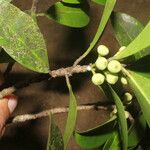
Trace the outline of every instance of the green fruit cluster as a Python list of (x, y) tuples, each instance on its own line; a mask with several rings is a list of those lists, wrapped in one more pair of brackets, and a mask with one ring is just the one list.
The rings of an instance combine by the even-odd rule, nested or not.
[[(105, 57), (109, 54), (109, 50), (105, 45), (101, 45), (97, 47), (98, 57), (94, 65), (92, 65), (96, 67), (95, 68), (93, 67), (94, 72), (93, 70), (92, 82), (96, 85), (102, 85), (104, 82), (105, 81), (110, 84), (113, 85), (119, 80), (119, 76), (120, 77), (120, 81), (125, 87), (128, 84), (127, 79), (123, 76), (121, 76), (121, 74), (122, 66), (120, 62), (116, 60), (110, 60)], [(129, 93), (127, 91), (124, 95), (124, 99), (125, 103), (131, 103), (132, 97), (133, 96)], [(119, 51), (125, 50), (123, 49), (127, 48), (124, 46), (119, 49)], [(101, 73), (95, 73), (95, 70), (97, 70)]]
[(109, 49), (104, 45), (100, 45), (99, 47), (98, 45), (97, 51), (99, 56), (98, 57), (95, 63), (96, 69), (97, 69), (103, 73), (94, 73), (92, 78), (92, 82), (96, 85), (100, 85), (104, 83), (105, 79), (109, 84), (115, 84), (118, 80), (119, 79), (118, 74), (121, 71), (122, 67), (122, 66), (120, 62), (116, 60), (110, 60), (110, 61), (104, 56), (107, 56), (109, 53)]
[[(105, 45), (101, 45), (97, 47), (98, 57), (95, 63), (95, 64), (92, 65), (91, 68), (90, 68), (93, 73), (92, 79), (91, 79), (94, 84), (98, 86), (103, 84), (105, 81), (109, 84), (114, 85), (120, 79), (121, 84), (124, 86), (128, 85), (128, 82), (126, 78), (124, 77), (122, 71), (121, 73), (122, 68), (122, 64), (118, 61), (116, 60), (108, 59), (105, 57), (109, 54), (109, 50)], [(127, 91), (124, 95), (124, 104), (128, 105), (131, 104), (133, 96), (128, 92)], [(113, 116), (115, 116), (117, 114), (117, 110), (115, 106), (111, 114)], [(124, 46), (120, 48), (117, 54), (121, 51), (125, 49), (126, 47)], [(126, 118), (130, 117), (129, 116), (129, 114), (126, 110), (125, 112)], [(95, 72), (97, 69), (98, 73)]]

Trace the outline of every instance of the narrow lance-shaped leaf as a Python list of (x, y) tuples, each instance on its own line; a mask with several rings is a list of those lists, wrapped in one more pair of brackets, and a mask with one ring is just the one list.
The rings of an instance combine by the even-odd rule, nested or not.
[(108, 139), (103, 148), (103, 150), (121, 150), (120, 141), (119, 135), (117, 131), (115, 131), (112, 135), (110, 139)]
[(87, 0), (62, 0), (62, 2), (73, 4), (79, 4)]
[(99, 39), (102, 34), (105, 27), (112, 12), (116, 2), (116, 0), (107, 0), (106, 3), (102, 16), (101, 21), (99, 25), (98, 29), (94, 38), (92, 42), (92, 44), (91, 42), (89, 49), (91, 46), (94, 47), (96, 43), (97, 43)]
[(128, 136), (127, 123), (125, 114), (124, 107), (119, 97), (116, 92), (115, 92), (111, 86), (109, 86), (112, 96), (116, 105), (118, 118), (120, 134), (122, 141), (122, 146), (123, 150), (127, 150), (128, 144)]
[[(71, 4), (60, 2), (56, 2), (55, 4), (48, 9), (46, 16), (47, 17), (50, 19), (52, 19), (60, 24), (65, 25), (71, 27), (79, 28), (84, 27), (89, 23), (89, 16), (87, 14), (88, 8), (83, 7), (83, 5), (77, 5)], [(88, 7), (88, 3), (85, 3), (87, 7)]]
[(0, 2), (11, 2), (13, 0), (0, 0)]
[(53, 114), (49, 114), (50, 122), (49, 131), (47, 145), (47, 150), (64, 150), (64, 145), (62, 135), (60, 130), (56, 124), (52, 115)]
[(146, 120), (150, 128), (150, 108), (149, 110), (150, 106), (150, 91), (149, 93), (150, 85), (150, 72), (145, 73), (140, 72), (130, 71), (125, 70), (124, 72), (126, 73), (130, 86), (134, 92), (136, 97), (137, 97), (138, 103), (139, 103), (143, 113), (144, 117)]
[(77, 105), (75, 96), (72, 90), (72, 88), (68, 77), (66, 77), (66, 82), (69, 90), (70, 98), (69, 109), (67, 121), (65, 129), (63, 138), (64, 140), (64, 146), (66, 150), (66, 148), (70, 138), (73, 134), (74, 128), (75, 128), (77, 113)]
[(116, 130), (115, 127), (116, 121), (116, 117), (115, 117), (113, 118), (112, 118), (103, 124), (100, 125), (96, 127), (83, 132), (78, 132), (76, 131), (74, 135), (75, 139), (77, 144), (81, 146), (83, 148), (87, 149), (91, 149), (96, 148), (103, 145), (109, 138), (110, 140), (110, 138), (115, 130)]
[[(143, 30), (133, 41), (134, 42), (132, 42), (122, 51), (117, 55), (113, 57), (116, 59), (123, 59), (127, 57), (131, 56), (137, 53), (150, 46), (150, 37), (149, 39), (150, 31), (150, 21)], [(150, 54), (150, 50), (148, 48), (146, 52), (145, 51), (143, 52), (148, 54), (146, 55)]]
[(42, 35), (39, 30), (39, 28), (32, 18), (13, 5), (9, 3), (4, 1), (0, 1), (0, 46), (15, 60), (22, 65), (27, 68), (38, 72), (47, 73), (49, 72), (49, 68), (47, 52), (45, 42)]
[(105, 5), (107, 0), (91, 0), (94, 2), (98, 4)]
[(105, 6), (102, 16), (101, 20), (96, 33), (95, 36), (90, 44), (89, 48), (88, 48), (82, 56), (82, 59), (88, 55), (94, 47), (98, 41), (102, 34), (108, 21), (111, 14), (115, 5), (116, 1), (117, 0), (107, 0)]

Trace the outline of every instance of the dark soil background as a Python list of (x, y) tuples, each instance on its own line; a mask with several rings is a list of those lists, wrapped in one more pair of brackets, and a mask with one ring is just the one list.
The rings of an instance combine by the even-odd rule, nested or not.
[[(49, 21), (46, 17), (39, 17), (38, 22), (41, 30), (44, 35), (47, 45), (51, 67), (51, 69), (55, 69), (71, 65), (83, 52), (87, 48), (95, 33), (98, 26), (99, 21), (103, 8), (100, 6), (93, 3), (90, 3), (91, 10), (90, 11), (91, 21), (87, 28), (79, 29), (71, 29), (67, 27), (59, 25), (53, 21)], [(64, 78), (58, 78), (54, 79), (50, 79), (50, 80), (32, 84), (24, 88), (17, 91), (16, 94), (19, 98), (19, 103), (15, 111), (12, 116), (20, 114), (31, 113), (36, 113), (46, 109), (57, 107), (66, 106), (68, 105), (68, 94)], [(14, 124), (8, 127), (4, 136), (0, 142), (0, 150), (46, 150), (47, 135), (49, 123), (48, 117), (36, 120), (18, 124)], [(108, 101), (98, 90), (90, 81), (90, 74), (82, 74), (78, 75), (74, 75), (71, 81), (77, 98), (78, 104), (94, 103), (97, 102), (105, 103)], [(150, 17), (150, 0), (118, 0), (115, 10), (127, 13), (135, 17), (145, 24), (149, 21)], [(76, 129), (79, 130), (84, 130), (95, 126), (107, 120), (109, 116), (109, 112), (103, 111), (102, 110), (98, 111), (90, 110), (92, 111), (88, 111), (78, 112), (78, 115)], [(37, 78), (38, 74), (28, 70), (16, 63), (12, 71), (7, 80), (9, 85), (11, 85), (24, 81), (33, 77)], [(109, 23), (101, 39), (100, 43), (106, 44), (110, 49), (112, 54), (117, 51), (119, 47), (114, 37), (111, 25)], [(30, 9), (31, 5), (31, 0), (16, 0), (12, 2), (22, 10), (26, 10)], [(56, 120), (63, 133), (65, 125), (67, 114), (60, 114), (55, 116)], [(40, 0), (38, 7), (38, 11), (42, 13), (44, 11), (55, 1), (49, 2), (51, 0)], [(72, 138), (68, 146), (68, 150), (83, 150), (75, 142)], [(96, 57), (96, 47), (94, 51), (83, 63), (87, 64), (94, 61)], [(147, 141), (143, 150), (149, 150), (150, 146)], [(3, 64), (3, 70), (4, 70), (6, 64)]]

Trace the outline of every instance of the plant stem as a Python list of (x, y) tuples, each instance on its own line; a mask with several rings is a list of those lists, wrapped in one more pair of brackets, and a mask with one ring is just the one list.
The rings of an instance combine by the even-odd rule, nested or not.
[(39, 0), (33, 0), (32, 3), (31, 10), (31, 14), (35, 14), (37, 9), (37, 5)]
[(35, 22), (37, 22), (36, 17), (37, 5), (39, 0), (33, 0), (32, 2), (31, 11), (31, 15)]
[(84, 73), (89, 71), (88, 69), (89, 65), (84, 65), (82, 66), (78, 65), (74, 67), (73, 66), (64, 68), (62, 68), (55, 70), (49, 72), (49, 74), (41, 74), (35, 77), (31, 77), (33, 78), (26, 80), (28, 81), (24, 81), (20, 83), (18, 83), (11, 87), (3, 89), (4, 90), (0, 91), (0, 98), (2, 98), (4, 96), (11, 94), (17, 90), (18, 89), (19, 89), (29, 86), (29, 85), (34, 83), (39, 82), (46, 80), (47, 80), (51, 77), (50, 76), (53, 78), (67, 76), (65, 75), (71, 76), (76, 73)]
[(44, 13), (38, 13), (37, 12), (36, 17), (42, 16), (46, 16), (46, 14)]
[[(29, 114), (19, 115), (11, 119), (12, 120), (8, 122), (12, 123), (16, 123), (23, 122), (30, 120), (33, 120), (44, 117), (48, 116), (51, 112), (51, 114), (57, 114), (66, 113), (70, 110), (69, 109), (68, 107), (58, 107), (60, 108), (55, 108), (43, 111), (36, 114)], [(90, 105), (90, 104), (88, 105), (83, 105), (77, 106), (77, 110), (79, 111), (83, 111), (81, 110), (86, 111), (95, 109), (98, 110), (105, 110), (105, 111), (109, 109), (109, 107), (107, 106), (97, 106), (93, 104), (94, 105)]]
[(82, 65), (84, 66), (76, 65), (78, 66), (73, 66), (65, 68), (61, 68), (57, 70), (50, 71), (49, 74), (52, 75), (50, 76), (54, 78), (57, 77), (66, 76), (64, 75), (72, 76), (72, 74), (77, 73), (83, 73), (88, 71), (88, 69), (89, 65)]

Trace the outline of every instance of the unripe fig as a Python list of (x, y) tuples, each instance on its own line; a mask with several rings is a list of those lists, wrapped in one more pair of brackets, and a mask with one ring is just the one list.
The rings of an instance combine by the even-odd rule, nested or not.
[(126, 47), (127, 46), (122, 46), (121, 48), (120, 46), (119, 52), (123, 51)]
[(105, 80), (105, 76), (103, 74), (99, 73), (95, 73), (92, 77), (92, 81), (95, 85), (99, 85), (103, 84), (104, 80)]
[(120, 48), (116, 54), (114, 55), (116, 56), (127, 47), (125, 46), (124, 46), (120, 47)]
[(117, 112), (117, 108), (115, 107), (112, 112), (114, 114), (118, 113)]
[(88, 71), (91, 71), (92, 69), (91, 65), (90, 67), (89, 65), (87, 68)]
[(124, 101), (127, 102), (131, 102), (131, 101), (133, 97), (130, 93), (126, 92), (124, 95)]
[(126, 119), (129, 118), (129, 114), (130, 115), (128, 111), (125, 111), (125, 115)]
[(126, 78), (125, 77), (121, 77), (121, 82), (123, 85), (127, 85), (128, 83)]
[(95, 63), (96, 67), (100, 70), (105, 70), (106, 69), (108, 64), (108, 60), (104, 57), (98, 57), (98, 58)]
[(111, 117), (115, 117), (117, 113), (117, 109), (116, 106), (113, 106), (113, 109), (111, 113), (110, 114)]
[(120, 72), (122, 67), (119, 61), (115, 60), (111, 60), (108, 64), (107, 69), (108, 67), (108, 70), (112, 73), (119, 73)]
[(109, 73), (106, 73), (106, 80), (108, 83), (113, 85), (114, 84), (118, 81), (118, 75)]
[(109, 54), (109, 49), (104, 45), (99, 45), (97, 49), (98, 54), (101, 56), (105, 56)]

